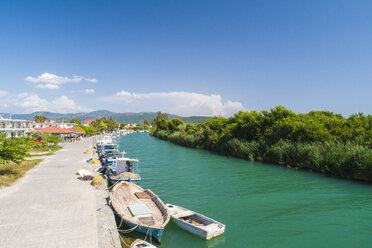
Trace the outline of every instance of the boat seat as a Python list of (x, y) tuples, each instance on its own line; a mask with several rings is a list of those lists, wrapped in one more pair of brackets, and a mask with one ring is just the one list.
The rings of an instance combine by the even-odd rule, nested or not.
[(135, 192), (136, 197), (139, 199), (150, 199), (151, 197), (145, 192)]
[(150, 226), (155, 224), (155, 222), (152, 216), (147, 216), (149, 217), (138, 217), (139, 220), (141, 224), (147, 225)]

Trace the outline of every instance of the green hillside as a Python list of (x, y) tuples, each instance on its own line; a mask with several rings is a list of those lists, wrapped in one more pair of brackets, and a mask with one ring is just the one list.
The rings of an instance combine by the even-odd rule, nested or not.
[[(149, 122), (157, 116), (157, 112), (142, 112), (136, 113), (130, 112), (122, 113), (118, 113), (105, 110), (97, 110), (99, 111), (94, 111), (86, 113), (58, 113), (46, 112), (40, 111), (42, 112), (36, 112), (29, 114), (13, 114), (11, 115), (13, 119), (22, 119), (31, 120), (36, 115), (42, 115), (54, 120), (58, 121), (65, 120), (69, 120), (73, 118), (77, 118), (82, 121), (86, 119), (92, 119), (105, 117), (106, 118), (111, 118), (117, 122), (134, 123), (143, 123), (144, 119), (147, 119)], [(211, 118), (211, 117), (202, 116), (198, 116), (184, 117), (172, 114), (168, 114), (170, 118), (178, 118), (182, 119), (186, 123), (199, 123), (207, 120)], [(2, 114), (4, 117), (8, 117), (10, 114)]]

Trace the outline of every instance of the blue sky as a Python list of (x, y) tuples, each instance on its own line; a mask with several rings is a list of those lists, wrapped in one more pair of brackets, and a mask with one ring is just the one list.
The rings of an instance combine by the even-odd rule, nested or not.
[(4, 0), (0, 4), (0, 112), (25, 113), (41, 110), (56, 112), (77, 112), (104, 109), (118, 112), (161, 111), (183, 115), (220, 115), (229, 116), (239, 110), (262, 110), (279, 104), (298, 112), (306, 112), (312, 110), (328, 110), (347, 115), (358, 112), (371, 113), (372, 61), (372, 1), (289, 1), (187, 0), (85, 1), (20, 1)]

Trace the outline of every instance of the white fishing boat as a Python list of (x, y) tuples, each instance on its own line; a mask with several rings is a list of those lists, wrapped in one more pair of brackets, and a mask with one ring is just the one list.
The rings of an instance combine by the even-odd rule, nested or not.
[(155, 248), (157, 247), (145, 241), (138, 239), (136, 239), (131, 245), (130, 247), (133, 248)]
[(225, 229), (225, 225), (210, 218), (203, 215), (187, 209), (171, 204), (166, 204), (172, 219), (174, 223), (183, 229), (192, 233), (202, 238), (209, 240), (220, 235), (224, 233)]
[(111, 184), (118, 183), (116, 182), (123, 181), (136, 182), (141, 180), (141, 178), (139, 174), (139, 161), (140, 160), (127, 158), (123, 156), (124, 157), (118, 158), (116, 158), (109, 167), (106, 173), (107, 176)]

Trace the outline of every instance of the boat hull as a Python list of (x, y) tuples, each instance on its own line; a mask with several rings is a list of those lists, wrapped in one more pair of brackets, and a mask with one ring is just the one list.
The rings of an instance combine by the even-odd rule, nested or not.
[(131, 182), (135, 183), (141, 180), (142, 179), (115, 179), (109, 176), (107, 176), (109, 181), (110, 181), (111, 184), (115, 184), (121, 182)]
[(203, 230), (195, 228), (195, 227), (188, 225), (181, 221), (175, 218), (171, 217), (172, 221), (178, 226), (183, 229), (198, 236), (202, 238), (207, 239), (207, 232)]
[(136, 227), (135, 230), (146, 235), (151, 235), (156, 241), (160, 243), (161, 238), (164, 232), (164, 228), (159, 229), (157, 228), (151, 228), (144, 226), (137, 226), (137, 224), (133, 223), (130, 222), (124, 219), (122, 219), (123, 223), (125, 223), (128, 227), (132, 228)]
[(172, 217), (171, 216), (172, 221), (178, 226), (183, 229), (204, 239), (209, 240), (223, 234), (225, 229), (224, 227), (220, 229), (216, 230), (212, 232), (208, 232), (205, 230), (200, 229), (195, 227), (195, 226), (185, 223), (176, 218)]

